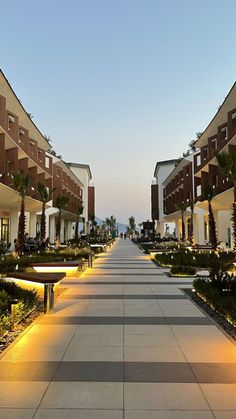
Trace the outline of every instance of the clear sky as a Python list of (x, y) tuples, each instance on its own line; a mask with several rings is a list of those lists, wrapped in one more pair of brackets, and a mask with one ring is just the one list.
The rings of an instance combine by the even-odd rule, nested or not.
[(39, 0), (12, 0), (8, 2), (0, 0), (0, 66), (25, 107), (34, 117), (34, 121), (42, 132), (51, 136), (55, 150), (63, 156), (64, 160), (90, 164), (96, 188), (96, 213), (101, 218), (114, 214), (119, 221), (126, 222), (130, 215), (134, 215), (139, 222), (150, 217), (150, 186), (156, 161), (179, 157), (185, 151), (190, 140), (195, 139), (195, 133), (204, 129), (214, 114), (236, 79), (236, 63), (235, 28), (236, 0)]

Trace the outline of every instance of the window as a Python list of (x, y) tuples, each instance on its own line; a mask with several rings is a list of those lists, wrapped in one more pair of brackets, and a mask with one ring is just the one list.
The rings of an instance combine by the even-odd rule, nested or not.
[(201, 154), (197, 155), (197, 166), (200, 166), (201, 164), (201, 155), (199, 155)]
[(47, 155), (45, 158), (45, 167), (49, 169), (50, 167), (50, 159)]

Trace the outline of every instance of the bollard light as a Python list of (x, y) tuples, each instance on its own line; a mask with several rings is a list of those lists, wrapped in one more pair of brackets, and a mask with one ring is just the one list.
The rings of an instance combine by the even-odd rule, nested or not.
[(19, 300), (17, 299), (11, 299), (9, 300), (10, 308), (10, 330), (13, 331), (14, 329), (14, 306), (19, 303)]

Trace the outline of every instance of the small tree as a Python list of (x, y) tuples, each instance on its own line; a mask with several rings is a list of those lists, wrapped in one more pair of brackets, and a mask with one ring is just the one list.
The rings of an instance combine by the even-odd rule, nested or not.
[(188, 206), (187, 204), (183, 202), (180, 202), (176, 204), (176, 210), (179, 210), (181, 213), (181, 227), (182, 231), (181, 238), (182, 241), (185, 241), (186, 236), (185, 231), (185, 225), (184, 218), (184, 214)]
[(25, 224), (26, 219), (25, 212), (25, 199), (30, 183), (30, 179), (28, 173), (26, 174), (22, 174), (18, 172), (12, 174), (13, 184), (14, 189), (18, 192), (21, 198), (21, 202), (20, 213), (18, 223), (18, 234), (19, 254), (22, 254), (24, 250), (25, 234)]
[(130, 216), (129, 219), (129, 230), (131, 234), (134, 234), (135, 232), (136, 226), (135, 222), (135, 218), (132, 216)]
[(233, 198), (232, 211), (233, 233), (233, 249), (236, 250), (236, 152), (234, 148), (230, 153), (221, 153), (216, 155), (217, 160), (221, 171), (223, 176), (224, 177), (228, 177), (228, 178), (233, 184)]
[(59, 211), (58, 216), (56, 222), (56, 240), (58, 243), (58, 244), (60, 243), (61, 223), (61, 216), (62, 210), (64, 210), (68, 204), (69, 202), (69, 197), (61, 195), (58, 195), (56, 198), (55, 206)]
[(40, 195), (42, 203), (42, 210), (40, 226), (40, 239), (41, 241), (45, 240), (46, 234), (46, 218), (45, 211), (46, 203), (49, 201), (51, 193), (54, 191), (55, 191), (56, 188), (50, 190), (43, 184), (39, 182), (37, 186), (38, 186), (38, 191)]
[(209, 238), (213, 249), (216, 250), (217, 248), (217, 242), (216, 225), (211, 202), (214, 196), (214, 190), (211, 185), (208, 184), (203, 187), (202, 199), (203, 201), (207, 200), (208, 204), (208, 216), (209, 234)]

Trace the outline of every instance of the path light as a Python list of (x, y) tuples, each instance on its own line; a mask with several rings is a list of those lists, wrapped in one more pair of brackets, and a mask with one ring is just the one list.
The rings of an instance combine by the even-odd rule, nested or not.
[(19, 303), (19, 300), (17, 299), (11, 299), (9, 300), (10, 308), (10, 330), (13, 331), (14, 329), (14, 306)]

